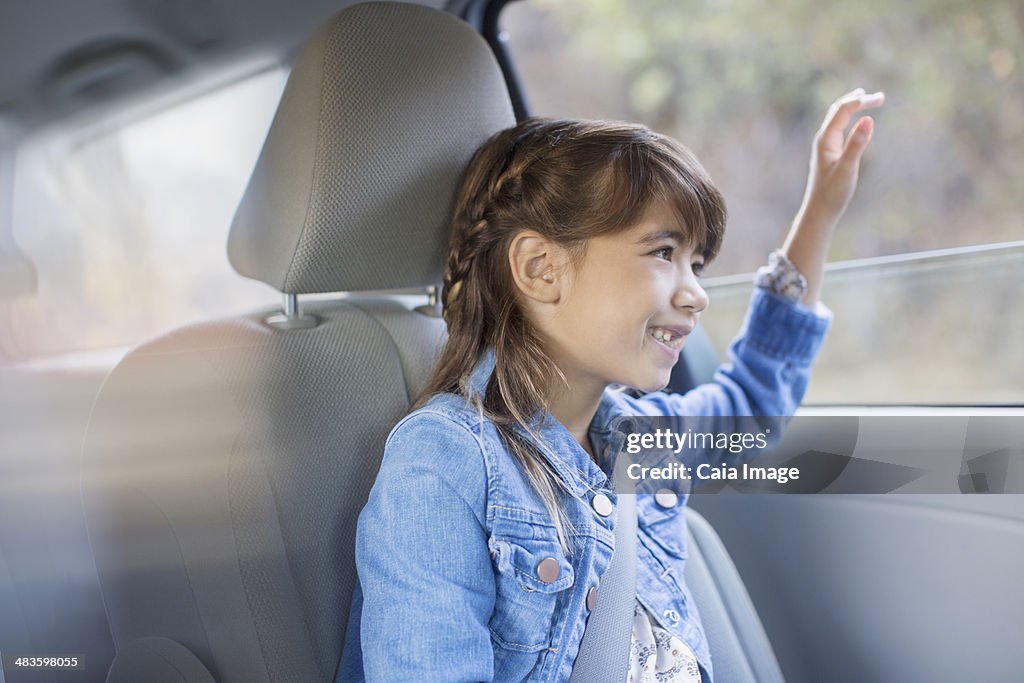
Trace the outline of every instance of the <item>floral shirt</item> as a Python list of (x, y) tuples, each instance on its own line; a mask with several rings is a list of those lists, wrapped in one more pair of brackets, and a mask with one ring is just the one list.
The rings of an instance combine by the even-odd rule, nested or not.
[(697, 659), (692, 650), (681, 640), (659, 626), (656, 620), (640, 602), (636, 601), (634, 610), (630, 662), (627, 677), (627, 683), (701, 683), (701, 676)]

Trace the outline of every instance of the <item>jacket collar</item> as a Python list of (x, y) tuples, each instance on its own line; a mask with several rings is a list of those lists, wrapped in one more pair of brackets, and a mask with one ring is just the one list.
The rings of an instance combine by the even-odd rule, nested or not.
[[(609, 477), (615, 456), (626, 436), (616, 428), (623, 411), (621, 405), (615, 398), (615, 388), (606, 388), (588, 431), (592, 443), (602, 461), (600, 466), (592, 460), (588, 454), (564, 425), (548, 412), (539, 410), (529, 422), (532, 429), (539, 439), (517, 424), (514, 429), (537, 447), (576, 496), (583, 496), (585, 492), (609, 487)], [(483, 396), (496, 364), (496, 355), (493, 346), (488, 346), (471, 373), (470, 382), (473, 393)]]

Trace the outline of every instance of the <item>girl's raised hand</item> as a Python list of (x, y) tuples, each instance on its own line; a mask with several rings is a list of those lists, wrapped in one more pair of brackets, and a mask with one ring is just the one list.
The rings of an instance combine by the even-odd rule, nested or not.
[(844, 131), (858, 112), (879, 107), (884, 103), (884, 92), (866, 94), (863, 88), (857, 88), (835, 101), (828, 111), (821, 127), (815, 137), (803, 210), (815, 216), (817, 220), (827, 225), (834, 224), (844, 212), (856, 186), (861, 156), (870, 142), (874, 126), (871, 116), (863, 116), (844, 139)]
[(815, 137), (807, 186), (802, 204), (783, 246), (783, 251), (806, 279), (808, 287), (802, 303), (812, 307), (817, 304), (824, 273), (824, 265), (834, 228), (853, 194), (857, 181), (861, 156), (869, 143), (873, 132), (874, 123), (870, 116), (863, 116), (844, 139), (844, 131), (857, 112), (881, 106), (884, 101), (884, 94), (880, 92), (868, 95), (861, 87), (840, 98), (832, 104), (819, 131)]

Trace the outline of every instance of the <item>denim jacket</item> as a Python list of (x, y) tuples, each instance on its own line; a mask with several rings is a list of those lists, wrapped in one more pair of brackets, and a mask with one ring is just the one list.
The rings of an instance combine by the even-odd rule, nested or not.
[[(578, 534), (572, 556), (562, 553), (550, 515), (493, 427), (461, 396), (441, 393), (400, 421), (390, 432), (378, 477), (358, 521), (356, 551), (358, 577), (338, 681), (568, 681), (586, 626), (592, 588), (599, 596), (601, 579), (613, 555), (617, 502), (607, 471), (593, 461), (565, 427), (551, 416), (540, 424), (541, 450), (573, 493), (562, 500)], [(617, 424), (626, 417), (640, 415), (792, 415), (805, 392), (812, 364), (832, 317), (826, 307), (813, 311), (756, 287), (743, 327), (712, 381), (681, 395), (658, 392), (638, 397), (607, 388), (588, 432), (593, 445), (612, 464), (625, 439)], [(686, 555), (685, 492), (677, 496), (638, 494), (637, 597), (664, 628), (687, 643), (697, 657), (705, 682), (713, 682), (713, 667), (697, 607), (683, 579)], [(473, 391), (482, 393), (494, 368), (494, 351), (488, 350), (473, 371)]]

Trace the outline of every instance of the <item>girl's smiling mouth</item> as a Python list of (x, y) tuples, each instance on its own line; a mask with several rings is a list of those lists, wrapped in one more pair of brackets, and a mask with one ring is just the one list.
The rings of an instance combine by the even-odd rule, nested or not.
[(656, 326), (648, 328), (648, 335), (655, 339), (655, 341), (673, 355), (674, 357), (678, 355), (682, 348), (686, 338), (692, 331), (693, 327), (667, 327)]

